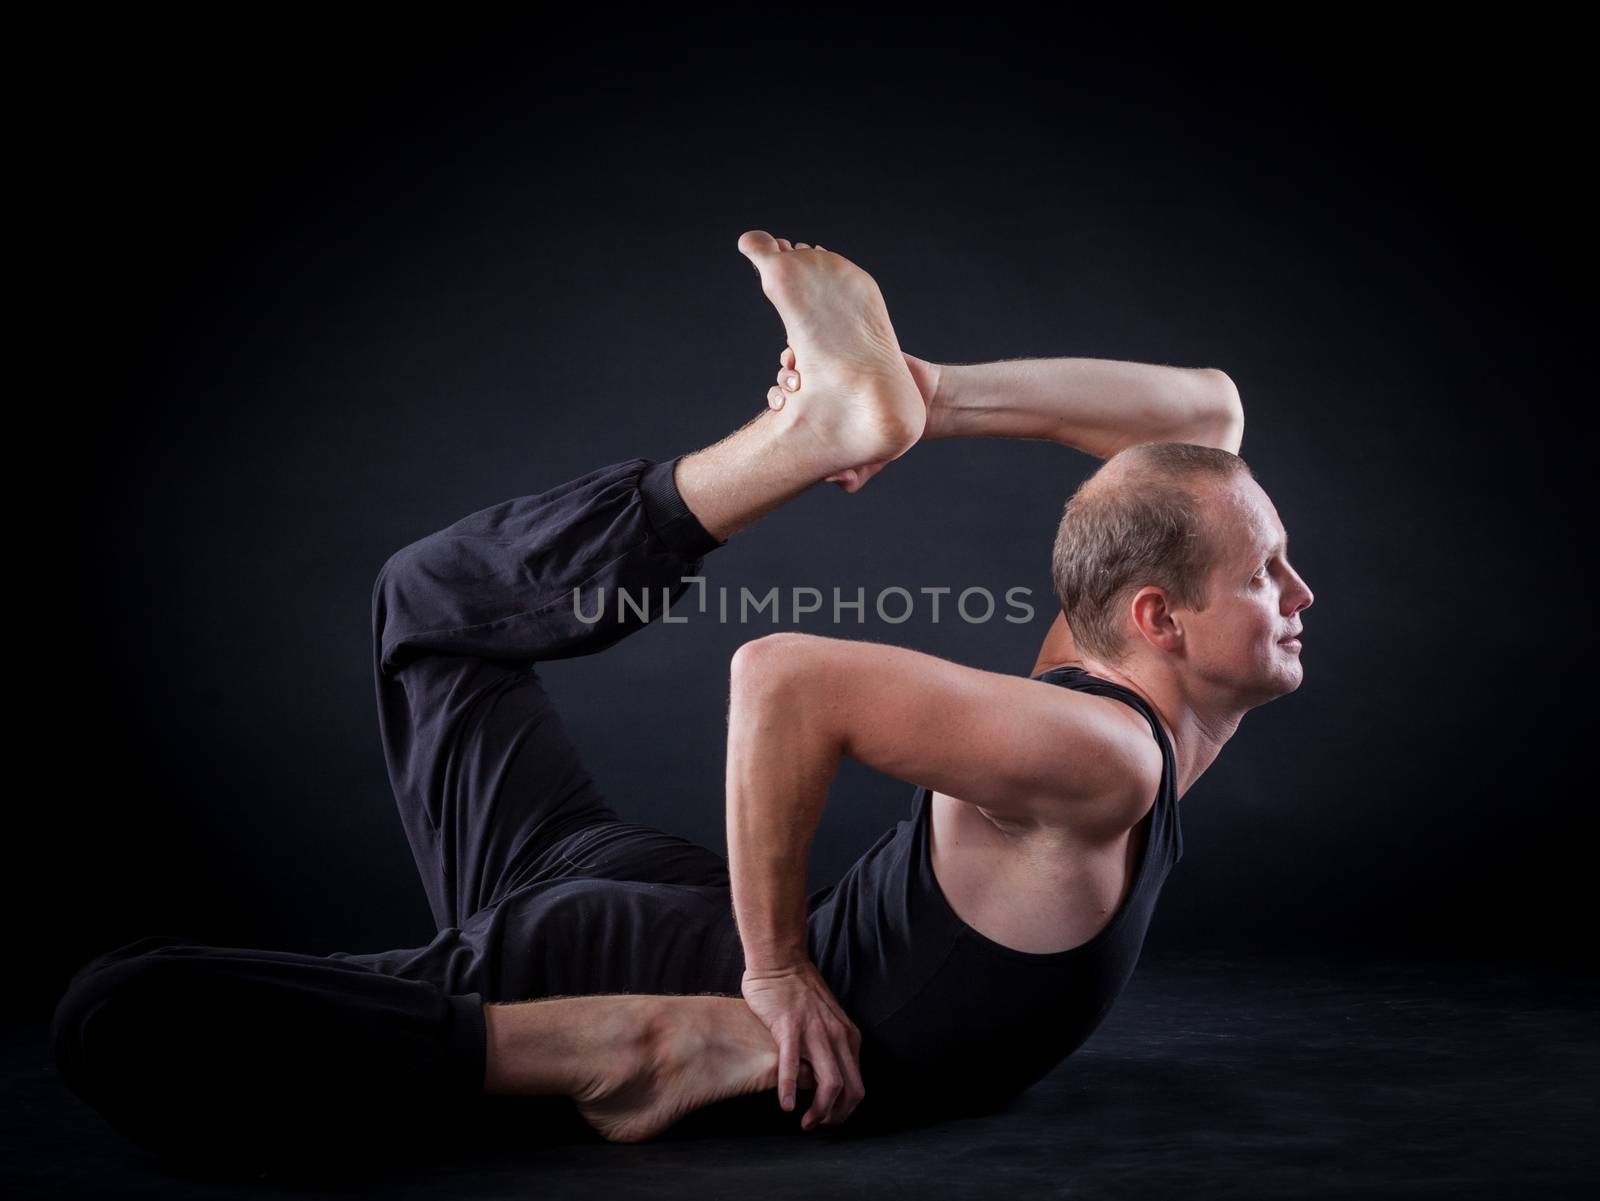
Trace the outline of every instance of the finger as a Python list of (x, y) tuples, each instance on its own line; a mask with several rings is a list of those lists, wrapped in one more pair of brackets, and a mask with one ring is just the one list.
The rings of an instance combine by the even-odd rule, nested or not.
[(798, 391), (800, 383), (798, 372), (790, 368), (785, 368), (778, 373), (776, 377), (778, 385), (790, 392)]
[(849, 1094), (848, 1106), (840, 1116), (841, 1122), (851, 1114), (865, 1097), (865, 1090), (859, 1067), (859, 1049), (857, 1045), (852, 1045), (851, 1052), (844, 1059), (847, 1087)]
[(839, 1067), (840, 1089), (825, 1119), (828, 1124), (840, 1124), (855, 1106), (859, 1080), (853, 1064), (853, 1057), (849, 1049), (847, 1040), (841, 1032), (834, 1039), (835, 1062)]
[(821, 1080), (812, 1105), (802, 1120), (802, 1129), (809, 1130), (823, 1124), (831, 1124), (831, 1114), (842, 1088), (842, 1081), (834, 1074), (832, 1088), (827, 1088)]
[(786, 345), (783, 351), (780, 355), (780, 364), (785, 367), (793, 368), (795, 365), (795, 356), (792, 347)]
[(785, 395), (781, 389), (774, 385), (768, 389), (767, 396), (767, 401), (771, 409), (776, 410), (782, 410), (785, 400)]
[(798, 1043), (793, 1037), (787, 1037), (779, 1043), (779, 1070), (778, 1093), (781, 1107), (786, 1111), (792, 1111), (794, 1107), (799, 1064)]
[(803, 1128), (810, 1129), (819, 1124), (829, 1116), (842, 1089), (843, 1082), (830, 1047), (823, 1046), (808, 1056), (818, 1080), (818, 1087), (811, 1107), (807, 1112), (802, 1122)]

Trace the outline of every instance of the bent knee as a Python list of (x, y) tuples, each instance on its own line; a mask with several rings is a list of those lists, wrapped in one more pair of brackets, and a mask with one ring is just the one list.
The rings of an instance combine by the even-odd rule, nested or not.
[(182, 988), (179, 962), (157, 954), (164, 947), (190, 944), (190, 940), (160, 936), (143, 939), (93, 958), (75, 973), (51, 1016), (50, 1037), (60, 1077), (76, 1091), (83, 1093), (102, 1072), (111, 1068), (130, 1051), (129, 1040), (141, 1041), (138, 1016), (173, 1011)]

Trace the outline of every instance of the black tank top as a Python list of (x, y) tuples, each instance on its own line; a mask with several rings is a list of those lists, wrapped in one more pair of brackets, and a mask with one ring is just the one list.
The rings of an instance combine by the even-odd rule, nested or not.
[(973, 929), (954, 912), (934, 876), (930, 854), (931, 791), (923, 785), (914, 793), (911, 816), (883, 835), (836, 883), (807, 897), (812, 958), (862, 1033), (861, 1069), (868, 1096), (857, 1110), (864, 1123), (873, 1117), (989, 1109), (1033, 1085), (1082, 1044), (1099, 1025), (1134, 972), (1161, 887), (1182, 854), (1174, 753), (1156, 714), (1139, 695), (1076, 667), (1058, 667), (1033, 678), (1042, 682), (1118, 699), (1142, 713), (1161, 749), (1164, 769), (1153, 805), (1141, 822), (1148, 830), (1132, 886), (1102, 931), (1078, 947), (1055, 953), (1031, 953), (1008, 948)]

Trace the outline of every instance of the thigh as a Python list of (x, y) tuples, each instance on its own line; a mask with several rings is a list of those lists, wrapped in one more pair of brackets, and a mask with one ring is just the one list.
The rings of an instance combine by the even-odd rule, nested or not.
[(615, 993), (737, 995), (744, 963), (727, 888), (588, 878), (575, 878), (535, 885), (512, 895), (492, 913), (492, 928), (473, 932), (485, 942), (483, 991), (494, 998), (508, 1000)]
[(439, 930), (460, 926), (476, 913), (495, 906), (509, 891), (533, 882), (580, 875), (560, 849), (574, 833), (619, 821), (587, 770), (563, 720), (533, 666), (514, 667), (473, 657), (432, 655), (405, 667), (406, 739), (402, 757), (410, 770), (390, 773), (400, 813)]
[(439, 929), (460, 926), (475, 914), (498, 905), (510, 892), (534, 883), (579, 878), (717, 887), (730, 885), (725, 857), (692, 841), (641, 823), (623, 822), (601, 794), (535, 668), (512, 669), (473, 658), (431, 656), (407, 667), (408, 687), (417, 704), (410, 750), (428, 769), (397, 782), (399, 808)]
[(583, 825), (550, 848), (556, 862), (537, 865), (550, 873), (590, 879), (729, 889), (730, 879), (726, 857), (696, 842), (643, 823), (610, 820)]
[[(688, 510), (674, 484), (674, 462), (635, 458), (598, 469), (542, 492), (493, 505), (402, 548), (381, 568), (371, 597), (374, 665), (381, 737), (397, 804), (439, 930), (456, 927), (528, 882), (579, 874), (555, 848), (574, 831), (617, 821), (584, 766), (534, 666), (542, 661), (594, 654), (649, 624), (700, 572), (701, 559), (717, 544)], [(602, 855), (589, 845), (576, 849), (614, 879), (632, 872), (702, 875), (715, 867), (687, 846), (665, 847), (658, 863), (641, 847), (610, 838)], [(620, 603), (625, 593), (645, 610)]]

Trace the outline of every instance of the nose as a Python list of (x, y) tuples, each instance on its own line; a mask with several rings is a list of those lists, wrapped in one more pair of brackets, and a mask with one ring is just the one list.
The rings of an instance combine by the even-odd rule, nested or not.
[(1290, 613), (1295, 613), (1310, 607), (1314, 600), (1314, 595), (1304, 580), (1298, 573), (1294, 572), (1294, 579), (1298, 587), (1297, 591), (1291, 593), (1298, 603), (1293, 603)]

